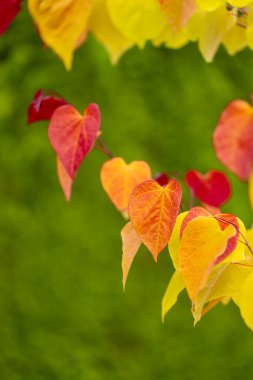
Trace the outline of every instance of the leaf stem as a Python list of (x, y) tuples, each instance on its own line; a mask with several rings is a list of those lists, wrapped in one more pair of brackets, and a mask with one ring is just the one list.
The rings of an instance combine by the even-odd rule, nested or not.
[(95, 145), (96, 149), (97, 149), (102, 152), (108, 157), (111, 159), (114, 157), (112, 153), (102, 140), (99, 136), (96, 141), (97, 143), (97, 145)]

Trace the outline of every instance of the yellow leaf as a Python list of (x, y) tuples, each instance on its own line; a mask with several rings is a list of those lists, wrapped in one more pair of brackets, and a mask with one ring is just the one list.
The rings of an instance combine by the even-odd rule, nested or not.
[(196, 7), (195, 0), (159, 0), (161, 5), (162, 10), (171, 26), (172, 26), (174, 30), (179, 30), (183, 27), (186, 26), (190, 18), (196, 9)]
[(45, 44), (52, 48), (57, 55), (62, 59), (65, 65), (66, 69), (70, 69), (75, 48), (80, 36), (81, 36), (87, 24), (88, 18), (90, 14), (92, 4), (92, 0), (28, 0), (28, 4), (29, 10), (39, 30), (40, 35)]
[(249, 276), (248, 276), (243, 285), (241, 293), (239, 299), (239, 305), (241, 314), (247, 326), (252, 330), (253, 330), (253, 273)]
[(180, 234), (181, 226), (185, 217), (187, 216), (188, 212), (184, 212), (184, 213), (179, 214), (176, 220), (168, 246), (170, 256), (173, 263), (175, 269), (177, 270), (179, 267), (179, 259), (178, 255), (180, 243)]
[(108, 52), (110, 56), (112, 63), (116, 63), (124, 52), (134, 45), (133, 43), (118, 30), (112, 22), (107, 7), (107, 3), (103, 0), (93, 0), (94, 2), (92, 13), (89, 20), (89, 27), (90, 31), (94, 34), (98, 41), (102, 43), (102, 44)]
[(181, 273), (179, 271), (175, 271), (172, 276), (166, 290), (162, 300), (162, 321), (164, 321), (164, 318), (167, 313), (174, 305), (177, 301), (178, 297), (181, 292), (185, 287), (184, 281), (183, 281)]
[(108, 9), (112, 20), (116, 27), (129, 39), (133, 42), (138, 44), (142, 48), (147, 40), (155, 38), (160, 32), (166, 24), (167, 22), (161, 11), (158, 1), (154, 0), (108, 0)]
[(225, 1), (223, 0), (196, 0), (196, 2), (200, 9), (207, 11), (212, 11), (223, 5), (225, 9)]
[(205, 285), (216, 259), (223, 254), (226, 249), (228, 240), (232, 237), (236, 235), (236, 229), (231, 225), (222, 231), (217, 221), (211, 217), (197, 217), (188, 223), (183, 233), (180, 244), (179, 251), (179, 261), (180, 267), (187, 291), (191, 300), (195, 300), (199, 292)]
[(123, 251), (122, 259), (123, 285), (123, 289), (125, 289), (126, 282), (128, 274), (135, 256), (137, 253), (142, 242), (132, 225), (130, 221), (124, 227), (121, 232), (122, 241), (123, 245), (122, 249)]

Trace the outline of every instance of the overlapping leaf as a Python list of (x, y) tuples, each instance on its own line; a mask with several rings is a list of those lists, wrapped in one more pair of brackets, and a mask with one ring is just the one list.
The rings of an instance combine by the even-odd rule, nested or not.
[(128, 207), (129, 198), (132, 192), (136, 186), (145, 181), (151, 178), (151, 171), (149, 166), (146, 162), (142, 161), (134, 161), (127, 165), (124, 160), (120, 157), (116, 157), (104, 163), (101, 170), (101, 179), (102, 185), (107, 194), (112, 202), (118, 210), (124, 213), (127, 211)]
[(130, 219), (136, 231), (144, 244), (151, 252), (155, 260), (157, 260), (158, 255), (170, 240), (171, 235), (178, 213), (181, 201), (182, 193), (181, 187), (175, 179), (171, 179), (165, 187), (160, 186), (155, 180), (149, 180), (137, 186), (133, 191), (130, 197), (129, 204), (129, 213)]

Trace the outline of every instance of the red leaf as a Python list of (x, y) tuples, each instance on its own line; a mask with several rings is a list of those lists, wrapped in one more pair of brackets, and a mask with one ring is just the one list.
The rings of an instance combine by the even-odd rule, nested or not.
[(28, 112), (28, 119), (27, 124), (30, 124), (34, 122), (46, 120), (50, 120), (51, 117), (55, 110), (60, 106), (68, 104), (64, 99), (59, 96), (49, 92), (43, 94), (42, 90), (38, 90), (35, 94), (33, 99), (29, 107)]
[[(229, 225), (233, 225), (236, 229), (236, 235), (228, 240), (227, 247), (225, 251), (222, 255), (217, 258), (216, 264), (220, 262), (226, 258), (230, 253), (232, 253), (235, 248), (237, 244), (237, 240), (239, 237), (239, 225), (237, 219), (234, 215), (230, 214), (221, 213), (214, 216), (218, 220), (221, 230), (225, 230)], [(222, 219), (223, 220), (225, 221), (223, 223)]]
[(253, 107), (246, 102), (241, 100), (235, 100), (228, 105), (223, 112), (219, 120), (213, 136), (213, 141), (216, 154), (219, 159), (229, 170), (235, 174), (242, 180), (248, 180), (252, 168), (253, 158)]
[(60, 159), (70, 177), (74, 179), (76, 173), (82, 161), (93, 147), (96, 140), (97, 134), (100, 127), (100, 112), (98, 106), (95, 104), (91, 104), (85, 109), (83, 117), (72, 105), (64, 105), (55, 110), (52, 116), (49, 127), (49, 139), (57, 155)]
[(21, 1), (23, 0), (0, 0), (0, 35), (4, 33), (9, 26), (12, 21), (20, 10), (21, 8)]
[(198, 199), (207, 204), (215, 207), (219, 207), (226, 202), (229, 198), (231, 194), (231, 187), (228, 179), (225, 174), (221, 172), (216, 170), (212, 170), (208, 172), (204, 175), (194, 170), (187, 172), (186, 177), (186, 181), (188, 185), (192, 190), (194, 194)]
[(158, 182), (160, 186), (166, 186), (168, 184), (169, 180), (169, 178), (167, 174), (165, 173), (158, 173), (154, 176), (154, 180)]

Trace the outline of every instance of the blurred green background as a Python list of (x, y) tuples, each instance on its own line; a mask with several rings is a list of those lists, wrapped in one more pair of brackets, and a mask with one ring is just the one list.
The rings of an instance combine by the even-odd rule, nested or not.
[[(182, 175), (187, 168), (194, 168), (204, 172), (212, 168), (223, 168), (215, 158), (211, 142), (211, 136), (220, 112), (229, 101), (235, 98), (247, 99), (253, 88), (253, 54), (246, 50), (232, 59), (221, 49), (213, 64), (205, 64), (194, 44), (177, 51), (146, 47), (144, 51), (133, 49), (124, 56), (117, 66), (112, 67), (103, 48), (92, 38), (76, 53), (72, 72), (66, 72), (61, 63), (49, 49), (43, 49), (27, 14), (23, 11), (0, 41), (0, 116), (1, 138), (0, 161), (1, 169), (0, 192), (0, 380), (83, 380), (224, 379), (252, 378), (253, 374), (252, 358), (253, 350), (253, 336), (244, 324), (235, 305), (218, 306), (194, 328), (190, 310), (190, 304), (184, 294), (162, 325), (160, 303), (172, 271), (170, 260), (165, 250), (156, 265), (144, 247), (136, 258), (128, 280), (126, 292), (121, 291), (121, 245), (120, 232), (124, 222), (100, 187), (99, 172), (105, 157), (99, 152), (93, 151), (81, 166), (74, 187), (71, 204), (66, 204), (56, 177), (54, 153), (47, 140), (47, 122), (26, 126), (26, 110), (37, 88), (54, 89), (81, 110), (90, 102), (97, 102), (101, 109), (104, 140), (113, 152), (128, 160), (143, 159), (149, 162), (153, 171), (179, 171)], [(247, 186), (229, 174), (233, 184), (234, 196), (224, 209), (237, 214), (249, 226), (252, 221), (252, 213), (248, 204)]]

